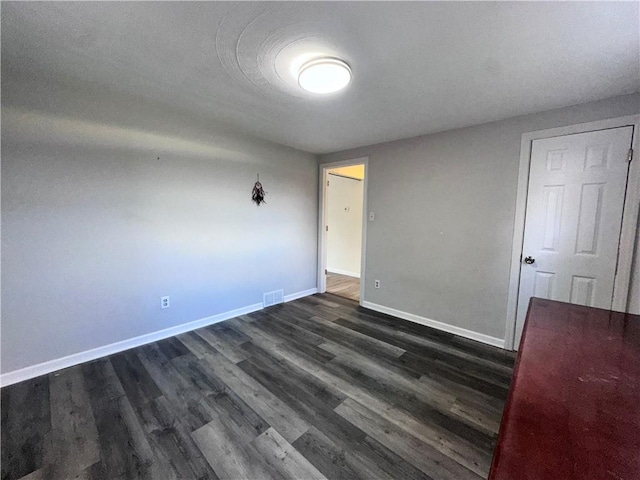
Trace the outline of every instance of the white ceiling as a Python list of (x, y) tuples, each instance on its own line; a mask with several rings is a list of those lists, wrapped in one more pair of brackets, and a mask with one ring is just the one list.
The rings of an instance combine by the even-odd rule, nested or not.
[[(90, 83), (172, 105), (224, 122), (243, 132), (314, 153), (323, 153), (480, 123), (640, 91), (640, 19), (638, 2), (615, 3), (405, 2), (99, 2), (39, 3), (2, 1), (2, 74), (39, 76), (71, 82)], [(340, 56), (350, 64), (355, 78), (347, 90), (325, 98), (303, 93), (290, 72), (291, 64), (308, 52)]]

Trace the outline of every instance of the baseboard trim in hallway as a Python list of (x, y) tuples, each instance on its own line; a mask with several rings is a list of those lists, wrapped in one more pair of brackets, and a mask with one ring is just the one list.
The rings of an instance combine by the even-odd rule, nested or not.
[(337, 269), (327, 269), (328, 274), (335, 274), (347, 276), (360, 279), (361, 278), (360, 273), (343, 270)]
[[(203, 318), (190, 322), (107, 345), (55, 359), (0, 375), (0, 388), (80, 364), (161, 340), (240, 316), (255, 312), (263, 309), (263, 303), (258, 303)], [(317, 287), (284, 296), (284, 301), (288, 302), (317, 293)]]

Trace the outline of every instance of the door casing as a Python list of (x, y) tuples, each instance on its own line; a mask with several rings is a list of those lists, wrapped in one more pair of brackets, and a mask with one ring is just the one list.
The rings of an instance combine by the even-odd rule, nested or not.
[(362, 228), (360, 290), (360, 306), (364, 300), (365, 272), (366, 232), (367, 232), (367, 199), (368, 179), (369, 175), (368, 168), (368, 157), (362, 157), (353, 159), (321, 164), (319, 166), (319, 190), (318, 255), (317, 290), (320, 294), (326, 292), (326, 278), (325, 271), (326, 267), (327, 251), (326, 216), (326, 199), (327, 195), (326, 186), (328, 178), (328, 170), (339, 167), (364, 164), (365, 171), (363, 189), (363, 205)]
[(627, 126), (634, 126), (632, 143), (634, 152), (634, 157), (629, 169), (618, 255), (612, 306), (613, 310), (625, 312), (627, 309), (637, 224), (640, 199), (640, 160), (638, 152), (640, 121), (640, 114), (526, 133), (522, 135), (514, 228), (505, 332), (505, 349), (513, 350), (520, 278), (521, 258), (524, 238), (525, 218), (532, 144), (534, 140)]

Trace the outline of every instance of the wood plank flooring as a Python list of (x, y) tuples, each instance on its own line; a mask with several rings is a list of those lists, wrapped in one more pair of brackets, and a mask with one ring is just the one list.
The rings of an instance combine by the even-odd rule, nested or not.
[(332, 273), (328, 273), (327, 276), (327, 281), (326, 285), (328, 294), (329, 293), (360, 302), (360, 279), (344, 275)]
[(514, 354), (361, 308), (353, 301), (329, 294), (315, 295), (4, 388), (1, 392), (1, 479), (268, 479), (445, 479), (458, 480), (486, 478), (513, 367)]

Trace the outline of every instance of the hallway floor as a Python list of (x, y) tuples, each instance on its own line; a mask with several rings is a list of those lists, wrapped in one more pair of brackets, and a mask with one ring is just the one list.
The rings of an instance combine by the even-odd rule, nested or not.
[(360, 302), (360, 279), (344, 275), (332, 273), (327, 274), (327, 292), (336, 295)]

